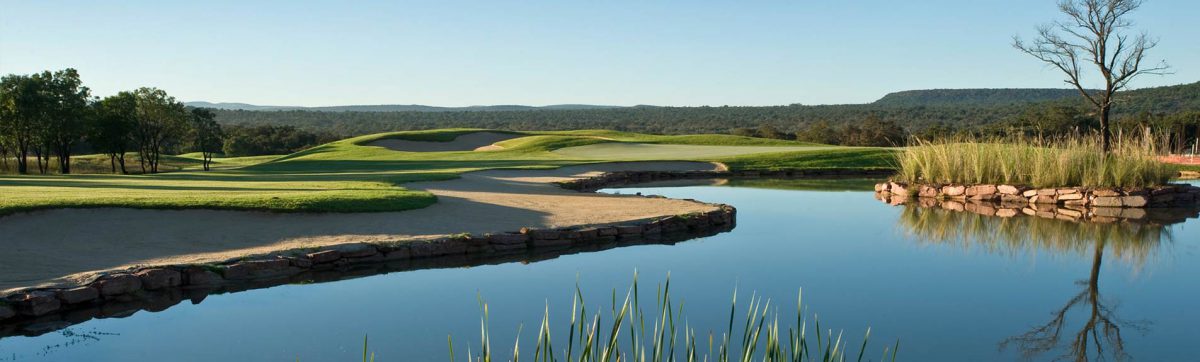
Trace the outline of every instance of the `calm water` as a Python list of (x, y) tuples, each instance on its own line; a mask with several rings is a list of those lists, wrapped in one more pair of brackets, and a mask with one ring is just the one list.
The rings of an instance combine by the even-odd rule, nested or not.
[[(842, 328), (855, 338), (872, 326), (871, 355), (878, 355), (884, 345), (901, 339), (901, 361), (1014, 360), (1031, 351), (1034, 360), (1048, 360), (1071, 352), (1066, 347), (1086, 332), (1092, 357), (1096, 355), (1094, 333), (1109, 360), (1115, 350), (1145, 361), (1196, 359), (1194, 343), (1200, 332), (1200, 220), (1137, 232), (1093, 230), (1074, 224), (1001, 224), (884, 205), (873, 199), (870, 191), (817, 191), (789, 182), (768, 182), (768, 186), (793, 190), (719, 186), (647, 187), (618, 190), (726, 203), (739, 207), (738, 227), (732, 232), (672, 245), (634, 246), (531, 263), (403, 272), (323, 284), (293, 285), (209, 297), (199, 304), (185, 303), (158, 313), (140, 312), (128, 318), (96, 320), (42, 336), (0, 338), (0, 361), (265, 360), (345, 361), (360, 358), (363, 335), (370, 335), (371, 347), (381, 361), (447, 359), (447, 335), (454, 335), (456, 346), (478, 348), (479, 295), (490, 304), (494, 348), (510, 348), (518, 325), (525, 324), (523, 347), (530, 346), (544, 307), (550, 304), (552, 323), (566, 325), (574, 286), (579, 283), (592, 306), (606, 306), (614, 288), (624, 291), (636, 269), (645, 287), (652, 287), (670, 273), (674, 297), (685, 302), (688, 321), (702, 334), (724, 328), (733, 287), (772, 297), (792, 309), (797, 290), (803, 288), (806, 305), (819, 314), (823, 326)], [(825, 187), (862, 188), (868, 182), (820, 182)], [(1098, 268), (1093, 275), (1097, 259), (1095, 238), (1105, 238)], [(1105, 337), (1104, 326), (1119, 328), (1121, 340)], [(1060, 332), (1055, 333), (1036, 333), (1039, 326)]]

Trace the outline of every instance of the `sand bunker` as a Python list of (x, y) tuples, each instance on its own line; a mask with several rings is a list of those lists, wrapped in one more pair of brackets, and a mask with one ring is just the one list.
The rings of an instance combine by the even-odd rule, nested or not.
[(464, 151), (488, 151), (502, 149), (502, 147), (493, 145), (495, 143), (524, 136), (525, 135), (493, 132), (476, 132), (461, 135), (448, 142), (436, 142), (416, 141), (397, 139), (383, 139), (367, 143), (368, 146), (384, 147), (394, 151), (413, 152), (441, 152)]
[(44, 211), (0, 217), (0, 290), (30, 286), (71, 285), (90, 277), (93, 271), (117, 269), (138, 265), (161, 265), (211, 262), (278, 250), (367, 241), (385, 241), (463, 233), (514, 231), (526, 226), (544, 228), (617, 223), (685, 213), (712, 211), (713, 206), (681, 200), (574, 192), (560, 188), (552, 182), (596, 175), (608, 171), (660, 170), (665, 171), (716, 170), (718, 165), (695, 162), (636, 162), (576, 166), (550, 170), (499, 170), (468, 173), (456, 180), (407, 184), (407, 188), (428, 191), (438, 196), (438, 203), (423, 209), (400, 212), (347, 214), (282, 214), (258, 212), (198, 210), (70, 209)]

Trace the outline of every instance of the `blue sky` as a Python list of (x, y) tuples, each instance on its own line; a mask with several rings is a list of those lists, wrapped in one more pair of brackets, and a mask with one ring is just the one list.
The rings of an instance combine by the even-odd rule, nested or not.
[[(143, 86), (161, 87), (182, 100), (222, 101), (274, 105), (419, 104), (454, 106), (487, 104), (748, 105), (866, 103), (892, 91), (929, 88), (1062, 87), (1061, 75), (1009, 47), (1012, 35), (1031, 35), (1036, 26), (1058, 17), (1053, 0), (922, 1), (454, 1), (22, 1), (0, 0), (0, 74), (75, 67), (98, 96)], [(1176, 74), (1135, 81), (1136, 88), (1200, 81), (1200, 29), (1193, 18), (1200, 13), (1200, 0), (1149, 0), (1134, 17), (1138, 27), (1161, 39), (1150, 59), (1167, 59)]]

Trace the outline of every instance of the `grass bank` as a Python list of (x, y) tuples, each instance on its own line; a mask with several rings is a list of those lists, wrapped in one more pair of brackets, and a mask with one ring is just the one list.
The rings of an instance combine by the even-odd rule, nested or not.
[[(736, 170), (762, 170), (827, 168), (878, 169), (894, 165), (894, 151), (885, 149), (836, 147), (798, 142), (723, 135), (662, 136), (600, 130), (552, 132), (506, 132), (522, 136), (497, 143), (503, 148), (493, 151), (403, 152), (370, 145), (376, 140), (387, 139), (449, 143), (461, 135), (485, 130), (471, 129), (448, 129), (377, 134), (336, 141), (290, 155), (215, 159), (215, 171), (201, 173), (199, 155), (190, 154), (164, 157), (165, 168), (176, 172), (153, 175), (0, 175), (0, 215), (37, 209), (111, 207), (167, 209), (224, 209), (293, 212), (342, 212), (397, 211), (425, 207), (437, 201), (432, 194), (404, 189), (404, 183), (452, 179), (465, 172), (493, 169), (543, 169), (610, 161), (650, 160), (719, 161)], [(610, 144), (619, 149), (644, 145), (665, 145), (675, 147), (669, 152), (608, 158), (583, 157), (555, 151), (581, 146)], [(108, 158), (102, 155), (79, 156), (76, 161), (100, 172), (108, 171)], [(697, 154), (689, 145), (711, 150), (727, 147), (737, 155)], [(136, 168), (136, 155), (128, 158), (130, 169)], [(758, 153), (736, 154), (748, 150)]]
[(1159, 162), (1157, 150), (1152, 141), (1125, 139), (1115, 141), (1110, 155), (1100, 153), (1099, 140), (1093, 136), (1059, 140), (1030, 139), (1008, 140), (996, 139), (974, 140), (958, 140), (934, 142), (923, 141), (901, 153), (898, 158), (899, 178), (904, 181), (921, 183), (994, 184), (1026, 185), (1033, 187), (1143, 187), (1163, 184), (1178, 174), (1178, 167)]

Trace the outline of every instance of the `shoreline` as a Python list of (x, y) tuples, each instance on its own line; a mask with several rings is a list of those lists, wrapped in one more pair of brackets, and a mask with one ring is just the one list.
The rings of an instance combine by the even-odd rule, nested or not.
[[(623, 203), (632, 200), (650, 200), (678, 202), (704, 206), (707, 210), (597, 225), (573, 225), (545, 228), (523, 227), (516, 231), (477, 234), (467, 233), (449, 236), (388, 242), (361, 242), (327, 245), (323, 247), (281, 250), (249, 257), (239, 257), (215, 263), (192, 263), (129, 267), (96, 274), (72, 287), (11, 288), (0, 304), (0, 319), (6, 325), (26, 327), (6, 330), (4, 334), (38, 332), (46, 326), (61, 325), (72, 318), (80, 319), (79, 313), (115, 303), (119, 305), (148, 305), (150, 310), (161, 303), (164, 290), (170, 296), (178, 296), (191, 289), (219, 291), (243, 285), (270, 286), (293, 282), (295, 278), (318, 272), (340, 272), (366, 265), (402, 263), (413, 267), (405, 270), (421, 269), (446, 264), (460, 266), (469, 261), (519, 259), (532, 255), (560, 255), (562, 251), (604, 250), (612, 247), (690, 239), (732, 230), (736, 224), (736, 209), (729, 205), (705, 203), (693, 200), (675, 200), (652, 196), (604, 196), (621, 198)], [(557, 178), (546, 185), (581, 196), (600, 194), (587, 193), (597, 188), (641, 182), (737, 176), (746, 177), (874, 176), (877, 172), (858, 172), (849, 170), (803, 171), (733, 172), (720, 169), (698, 170), (684, 168), (680, 170), (592, 171), (576, 177)], [(86, 312), (84, 320), (99, 317), (98, 312)], [(179, 297), (166, 299), (178, 303)]]

